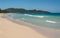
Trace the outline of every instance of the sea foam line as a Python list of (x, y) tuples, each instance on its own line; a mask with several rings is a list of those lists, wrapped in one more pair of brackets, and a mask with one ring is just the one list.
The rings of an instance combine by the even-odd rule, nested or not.
[(49, 20), (46, 20), (46, 22), (51, 23), (57, 23), (57, 22)]
[(48, 16), (40, 16), (36, 15), (24, 14), (26, 16), (30, 16), (32, 17), (43, 18)]

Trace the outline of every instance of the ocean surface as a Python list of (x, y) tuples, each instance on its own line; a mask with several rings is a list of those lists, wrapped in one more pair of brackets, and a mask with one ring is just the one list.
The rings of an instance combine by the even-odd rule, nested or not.
[(38, 26), (42, 26), (55, 29), (59, 29), (60, 31), (60, 14), (54, 13), (56, 14), (36, 14), (38, 15), (34, 14), (26, 14), (14, 13), (6, 13), (5, 16), (8, 16), (12, 18), (13, 19), (23, 20), (24, 21)]

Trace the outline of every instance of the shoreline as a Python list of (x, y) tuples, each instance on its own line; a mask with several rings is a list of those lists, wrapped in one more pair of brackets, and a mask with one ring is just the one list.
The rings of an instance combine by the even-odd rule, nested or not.
[(0, 20), (0, 38), (49, 38), (43, 35), (38, 33), (38, 32), (31, 28), (27, 26), (23, 25), (19, 24), (21, 25), (15, 23), (11, 21), (6, 18), (0, 16), (1, 17)]
[(58, 37), (59, 38), (60, 36), (60, 30), (57, 30), (52, 28), (48, 28), (41, 26), (39, 26), (29, 23), (19, 20), (12, 21), (14, 20), (8, 19), (15, 23), (19, 24), (20, 26), (20, 24), (26, 26), (27, 26), (38, 32), (39, 34), (43, 34), (43, 35), (48, 37), (49, 38), (57, 38)]
[[(25, 21), (17, 19), (14, 19), (8, 16), (2, 16), (3, 18), (7, 18), (9, 20), (18, 24), (19, 24), (19, 22), (25, 23), (25, 24), (37, 26), (37, 25), (25, 22)], [(42, 26), (39, 27), (41, 27), (52, 30), (59, 31), (60, 31), (60, 29), (51, 28)]]
[[(29, 23), (26, 22), (22, 20), (10, 18), (9, 16), (7, 17), (8, 16), (3, 16), (3, 18), (6, 18), (11, 21), (15, 23), (27, 26), (32, 27), (32, 26), (36, 26), (38, 25), (36, 25)], [(54, 31), (60, 32), (60, 30), (58, 29), (51, 28), (42, 26), (38, 26), (38, 27), (40, 27), (51, 30), (51, 31), (55, 30)], [(23, 23), (25, 24), (22, 24)]]
[[(8, 20), (12, 21), (12, 22), (20, 25), (26, 26), (31, 28), (40, 34), (43, 34), (45, 36), (49, 37), (49, 38), (57, 38), (57, 37), (60, 37), (59, 35), (60, 35), (60, 30), (56, 31), (56, 29), (52, 29), (52, 28), (45, 28), (46, 27), (37, 26), (20, 20), (13, 20), (8, 17), (6, 17), (4, 16), (3, 18), (6, 18)], [(51, 32), (53, 32), (51, 33)], [(55, 34), (54, 33), (55, 32)], [(57, 32), (59, 32), (57, 33)], [(49, 31), (50, 31), (50, 32)], [(56, 35), (55, 35), (56, 34)]]

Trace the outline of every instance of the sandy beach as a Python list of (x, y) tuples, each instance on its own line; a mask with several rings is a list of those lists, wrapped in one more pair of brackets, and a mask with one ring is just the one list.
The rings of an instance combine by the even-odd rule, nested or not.
[[(22, 25), (17, 24), (13, 22), (12, 22), (9, 20), (5, 18), (0, 18), (0, 33), (0, 38), (47, 38), (47, 37), (41, 34), (29, 27)], [(1, 17), (2, 14), (0, 14), (0, 17)]]
[(60, 30), (46, 27), (42, 26), (38, 26), (30, 23), (25, 22), (21, 20), (15, 19), (17, 20), (12, 19), (8, 16), (4, 16), (4, 14), (2, 13), (0, 13), (0, 38), (60, 38)]

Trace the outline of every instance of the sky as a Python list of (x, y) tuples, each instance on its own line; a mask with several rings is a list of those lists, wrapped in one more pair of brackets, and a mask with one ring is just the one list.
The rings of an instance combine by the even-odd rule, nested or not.
[(30, 9), (34, 9), (47, 11), (52, 12), (60, 12), (60, 0), (0, 0), (0, 7), (1, 9), (12, 8), (19, 8)]

